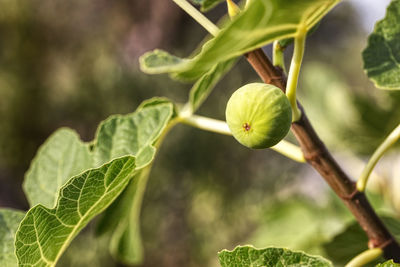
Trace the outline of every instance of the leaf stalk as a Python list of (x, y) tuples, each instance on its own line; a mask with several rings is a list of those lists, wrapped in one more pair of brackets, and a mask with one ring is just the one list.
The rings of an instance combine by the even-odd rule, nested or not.
[(397, 142), (400, 138), (400, 123), (389, 135), (383, 142), (375, 151), (365, 167), (358, 181), (357, 182), (357, 188), (360, 192), (364, 192), (370, 175), (377, 163), (387, 150)]
[(205, 16), (188, 2), (185, 0), (172, 0), (181, 8), (197, 22), (212, 35), (215, 36), (219, 33), (219, 28)]
[(286, 90), (286, 94), (292, 107), (293, 117), (293, 123), (299, 120), (301, 116), (301, 112), (297, 104), (296, 93), (297, 89), (300, 70), (304, 54), (305, 47), (305, 43), (307, 31), (306, 27), (300, 24), (297, 34), (295, 38), (294, 48), (294, 52), (291, 63), (289, 71), (287, 85)]
[(275, 40), (273, 44), (273, 65), (280, 68), (286, 73), (284, 58), (284, 48), (280, 45), (278, 40)]
[(379, 258), (383, 253), (382, 249), (380, 248), (373, 248), (375, 249), (370, 249), (363, 252), (358, 255), (354, 258), (348, 263), (347, 263), (345, 267), (357, 267), (364, 266), (369, 263)]

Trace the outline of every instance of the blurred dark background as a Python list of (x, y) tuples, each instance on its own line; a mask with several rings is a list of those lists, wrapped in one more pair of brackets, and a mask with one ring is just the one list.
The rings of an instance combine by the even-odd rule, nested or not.
[[(51, 133), (61, 126), (68, 126), (78, 131), (84, 141), (92, 140), (98, 123), (112, 114), (133, 112), (142, 100), (155, 96), (166, 96), (178, 102), (186, 101), (190, 85), (172, 81), (166, 76), (149, 76), (140, 72), (138, 66), (138, 57), (149, 49), (162, 48), (180, 56), (187, 56), (206, 35), (205, 31), (171, 1), (151, 0), (90, 1), (72, 0), (0, 0), (0, 206), (27, 210), (28, 206), (21, 187), (25, 172), (38, 148)], [(241, 146), (232, 138), (205, 132), (179, 125), (169, 135), (162, 147), (152, 171), (142, 210), (142, 228), (146, 256), (143, 266), (217, 266), (216, 252), (222, 249), (250, 243), (260, 247), (276, 245), (327, 255), (322, 245), (343, 229), (351, 217), (317, 174), (308, 166), (296, 163), (270, 150), (253, 151)], [(384, 16), (383, 0), (374, 6), (368, 1), (363, 5), (354, 1), (346, 1), (337, 7), (323, 20), (318, 29), (308, 40), (300, 87), (300, 99), (317, 130), (351, 175), (358, 175), (363, 163), (383, 139), (399, 122), (400, 93), (375, 89), (362, 70), (361, 52), (375, 20)], [(226, 101), (234, 90), (246, 83), (259, 80), (246, 61), (240, 60), (236, 67), (222, 80), (198, 113), (223, 120)], [(114, 266), (106, 251), (107, 241), (93, 238), (90, 225), (64, 256), (60, 266)], [(374, 186), (375, 192), (386, 192), (386, 197), (375, 197), (376, 207), (398, 215), (399, 201), (393, 197), (395, 190), (388, 181), (399, 174), (392, 169), (399, 165), (400, 159), (393, 148), (393, 155), (386, 157), (386, 167), (375, 175), (388, 182)], [(215, 21), (227, 12), (223, 4), (206, 15)], [(290, 62), (290, 46), (286, 60)]]

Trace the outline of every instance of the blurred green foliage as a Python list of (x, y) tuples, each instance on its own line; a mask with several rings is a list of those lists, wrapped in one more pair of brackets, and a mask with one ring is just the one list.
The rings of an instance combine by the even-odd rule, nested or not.
[[(156, 16), (144, 7), (155, 7), (164, 1), (97, 1), (0, 0), (0, 206), (27, 208), (21, 189), (23, 176), (39, 145), (58, 127), (67, 126), (77, 130), (84, 140), (91, 140), (98, 123), (111, 114), (132, 112), (141, 101), (156, 95), (169, 97), (179, 102), (185, 102), (190, 85), (176, 83), (163, 76), (148, 76), (138, 72), (136, 59), (143, 51), (137, 40), (150, 40), (143, 44), (146, 51), (158, 46), (171, 47), (184, 57), (204, 36), (204, 32), (192, 22), (178, 14), (172, 2), (168, 4), (163, 15)], [(307, 167), (293, 162), (269, 150), (253, 151), (241, 146), (232, 138), (204, 132), (184, 126), (177, 126), (167, 137), (152, 171), (142, 210), (142, 229), (146, 255), (144, 266), (217, 266), (217, 251), (250, 243), (260, 247), (278, 245), (329, 256), (322, 246), (345, 228), (351, 217), (336, 197), (331, 194), (320, 178)], [(362, 71), (361, 52), (365, 45), (366, 33), (362, 31), (349, 4), (342, 4), (323, 20), (317, 31), (309, 38), (300, 88), (300, 98), (313, 124), (332, 150), (350, 152), (355, 155), (368, 156), (398, 122), (399, 115), (400, 93), (375, 90)], [(93, 238), (93, 224), (77, 238), (62, 259), (60, 266), (113, 266), (107, 251), (107, 237), (98, 240)], [(200, 114), (224, 120), (225, 103), (232, 92), (246, 83), (259, 80), (245, 61), (241, 60), (237, 66), (226, 76), (199, 110)], [(222, 6), (210, 12), (210, 17), (225, 12)], [(290, 60), (290, 46), (286, 60)], [(164, 25), (169, 30), (162, 34)]]

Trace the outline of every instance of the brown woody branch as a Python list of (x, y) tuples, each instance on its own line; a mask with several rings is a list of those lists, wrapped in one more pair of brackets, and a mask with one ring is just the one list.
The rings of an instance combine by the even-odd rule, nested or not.
[[(392, 259), (396, 262), (400, 262), (400, 247), (398, 243), (390, 233), (378, 216), (370, 204), (364, 193), (357, 190), (355, 184), (341, 168), (332, 156), (313, 128), (300, 104), (299, 104), (302, 114), (300, 120), (292, 124), (291, 128), (297, 139), (308, 163), (313, 166), (342, 200), (352, 213), (369, 238), (369, 242), (368, 246), (371, 248), (381, 247), (384, 252), (385, 258)], [(269, 59), (260, 48), (246, 54), (247, 60), (265, 83), (273, 84), (285, 91), (286, 85), (286, 79), (285, 75), (279, 68), (275, 68)]]

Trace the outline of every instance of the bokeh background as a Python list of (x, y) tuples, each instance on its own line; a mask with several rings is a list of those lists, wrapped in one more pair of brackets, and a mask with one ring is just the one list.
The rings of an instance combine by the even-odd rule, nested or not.
[[(181, 103), (186, 101), (190, 84), (181, 84), (171, 80), (166, 76), (151, 76), (141, 73), (138, 66), (138, 57), (150, 49), (161, 48), (181, 56), (188, 56), (207, 33), (170, 0), (122, 0), (118, 1), (90, 0), (0, 0), (0, 206), (26, 210), (28, 206), (21, 187), (25, 173), (38, 148), (50, 134), (60, 127), (67, 126), (77, 130), (84, 141), (92, 140), (98, 123), (112, 114), (133, 112), (142, 100), (155, 96), (166, 96)], [(353, 256), (334, 241), (342, 240), (340, 234), (351, 222), (351, 216), (318, 175), (309, 166), (296, 163), (270, 150), (254, 151), (241, 146), (233, 138), (205, 132), (182, 125), (173, 129), (164, 142), (153, 169), (144, 200), (141, 224), (146, 256), (143, 266), (217, 266), (217, 252), (225, 248), (231, 249), (240, 244), (252, 244), (259, 247), (278, 245), (326, 256), (339, 266)], [(400, 93), (377, 90), (365, 76), (362, 67), (361, 53), (376, 20), (382, 18), (389, 1), (355, 0), (342, 2), (321, 23), (318, 29), (308, 40), (300, 86), (300, 99), (317, 131), (345, 168), (353, 177), (357, 176), (368, 157), (389, 132), (400, 122)], [(370, 197), (379, 211), (394, 217), (399, 216), (400, 200), (395, 191), (400, 189), (399, 178), (400, 159), (397, 148), (393, 148), (380, 164), (375, 174)], [(97, 240), (92, 234), (96, 224), (92, 223), (77, 239), (63, 257), (60, 266), (120, 266), (111, 259), (107, 251), (107, 236)], [(256, 75), (243, 58), (219, 84), (198, 113), (224, 120), (225, 105), (231, 93), (245, 83), (259, 81)], [(206, 15), (216, 21), (227, 12), (223, 4)], [(289, 64), (291, 46), (286, 56)]]

